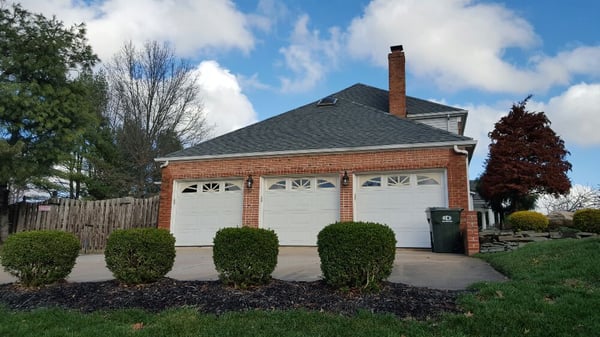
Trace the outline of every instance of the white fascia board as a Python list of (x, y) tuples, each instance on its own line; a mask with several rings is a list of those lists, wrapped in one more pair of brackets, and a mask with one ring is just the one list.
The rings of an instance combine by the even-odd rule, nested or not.
[(264, 157), (283, 156), (287, 155), (292, 156), (300, 155), (323, 154), (348, 153), (357, 152), (384, 151), (407, 149), (436, 148), (443, 147), (453, 148), (455, 145), (460, 146), (471, 146), (474, 148), (477, 143), (477, 140), (465, 140), (464, 141), (425, 143), (384, 145), (360, 147), (339, 148), (317, 149), (304, 150), (286, 151), (261, 152), (247, 153), (241, 153), (214, 155), (189, 156), (175, 157), (164, 157), (154, 158), (155, 162), (178, 161), (192, 161), (203, 160), (226, 159), (257, 157)]

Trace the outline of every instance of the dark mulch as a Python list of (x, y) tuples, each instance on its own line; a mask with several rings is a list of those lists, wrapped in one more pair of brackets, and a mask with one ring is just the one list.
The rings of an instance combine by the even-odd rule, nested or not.
[(413, 287), (396, 283), (385, 283), (381, 292), (377, 293), (341, 292), (333, 290), (322, 281), (310, 282), (290, 282), (274, 280), (268, 285), (245, 290), (236, 289), (224, 286), (219, 281), (181, 281), (165, 278), (153, 284), (137, 286), (126, 286), (114, 281), (74, 283), (61, 283), (34, 289), (27, 289), (15, 284), (0, 285), (0, 303), (11, 309), (26, 310), (43, 307), (57, 307), (89, 312), (100, 310), (132, 308), (139, 308), (154, 312), (170, 308), (185, 306), (197, 308), (201, 312), (220, 314), (231, 311), (302, 309), (352, 315), (361, 310), (379, 313), (390, 313), (403, 318), (411, 318), (420, 320), (437, 317), (444, 312), (458, 312), (456, 298), (462, 292)]

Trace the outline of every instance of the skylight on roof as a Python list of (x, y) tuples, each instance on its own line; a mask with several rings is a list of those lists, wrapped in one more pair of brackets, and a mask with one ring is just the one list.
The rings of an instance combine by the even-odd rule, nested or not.
[(320, 100), (317, 102), (317, 106), (332, 106), (336, 104), (337, 100), (337, 98), (330, 96)]

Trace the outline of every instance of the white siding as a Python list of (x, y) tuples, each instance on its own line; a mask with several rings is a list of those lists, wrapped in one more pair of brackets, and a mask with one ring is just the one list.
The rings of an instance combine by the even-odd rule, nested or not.
[(451, 118), (443, 117), (438, 118), (420, 119), (413, 119), (413, 120), (433, 127), (454, 133), (458, 134), (459, 130), (458, 125), (459, 125), (460, 117), (449, 117)]

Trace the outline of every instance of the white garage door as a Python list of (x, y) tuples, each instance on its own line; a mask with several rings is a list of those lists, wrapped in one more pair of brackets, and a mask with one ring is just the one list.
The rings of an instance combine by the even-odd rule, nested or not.
[(357, 180), (355, 204), (356, 220), (361, 221), (368, 221), (386, 224), (394, 230), (398, 247), (410, 247), (427, 248), (431, 247), (429, 229), (425, 211), (426, 207), (445, 207), (447, 203), (445, 195), (445, 175), (441, 172), (430, 172), (408, 173), (399, 172), (381, 174), (359, 175)]
[(278, 236), (281, 245), (316, 245), (318, 232), (326, 225), (339, 221), (339, 185), (337, 176), (331, 177), (292, 177), (270, 178), (264, 179), (261, 227), (275, 230)]
[(230, 181), (215, 181), (177, 182), (174, 198), (173, 211), (171, 230), (176, 239), (176, 246), (187, 246), (212, 245), (215, 233), (220, 229), (226, 227), (238, 227), (242, 225), (242, 209), (243, 201), (242, 180), (234, 180)]

